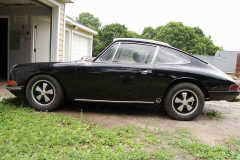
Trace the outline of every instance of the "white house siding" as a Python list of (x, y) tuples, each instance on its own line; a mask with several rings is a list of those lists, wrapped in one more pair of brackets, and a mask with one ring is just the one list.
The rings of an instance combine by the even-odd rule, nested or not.
[(63, 60), (63, 47), (64, 39), (64, 35), (65, 31), (64, 33), (65, 23), (65, 3), (61, 3), (60, 10), (60, 24), (59, 29), (60, 27), (59, 34), (59, 50), (58, 57), (58, 61), (62, 62)]

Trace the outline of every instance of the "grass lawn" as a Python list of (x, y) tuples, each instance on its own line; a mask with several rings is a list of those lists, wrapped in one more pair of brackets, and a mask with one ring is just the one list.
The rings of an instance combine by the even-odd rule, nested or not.
[[(240, 144), (238, 139), (231, 138), (226, 143), (226, 146), (214, 146), (212, 147), (205, 144), (198, 143), (190, 132), (184, 128), (173, 132), (158, 130), (151, 130), (147, 128), (142, 128), (135, 126), (120, 127), (113, 129), (105, 129), (98, 125), (86, 121), (83, 116), (80, 120), (54, 113), (40, 112), (36, 112), (32, 109), (28, 107), (28, 103), (24, 100), (17, 98), (4, 100), (0, 104), (0, 159), (197, 159), (240, 159)], [(230, 150), (227, 146), (232, 146)]]

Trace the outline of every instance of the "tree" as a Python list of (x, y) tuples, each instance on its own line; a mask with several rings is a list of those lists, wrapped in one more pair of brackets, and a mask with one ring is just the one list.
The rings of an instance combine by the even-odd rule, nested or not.
[(96, 30), (100, 29), (101, 25), (101, 23), (97, 17), (93, 17), (95, 16), (87, 12), (84, 12), (78, 15), (80, 16), (76, 18), (76, 21), (83, 25), (84, 25), (92, 29)]
[(194, 27), (184, 26), (182, 22), (170, 22), (166, 25), (160, 27), (159, 30), (154, 38), (156, 40), (166, 42), (170, 44), (175, 47), (190, 53), (204, 55), (208, 54), (209, 55), (213, 55), (215, 54), (217, 50), (221, 50), (221, 48), (217, 46), (214, 45), (211, 39), (211, 37), (206, 37), (203, 32), (199, 27)]
[(221, 47), (213, 45), (213, 41), (211, 40), (211, 36), (207, 36), (209, 37), (204, 37), (202, 40), (203, 42), (206, 46), (206, 53), (209, 55), (215, 55), (216, 51), (219, 50), (223, 50)]
[(127, 33), (125, 35), (126, 38), (140, 38), (141, 36), (137, 33), (133, 31), (127, 31)]
[(142, 33), (142, 38), (147, 39), (153, 39), (156, 35), (156, 30), (150, 26), (149, 27), (145, 27)]
[(127, 27), (126, 29), (125, 25), (122, 25), (118, 23), (113, 23), (109, 25), (105, 25), (101, 30), (101, 33), (99, 35), (100, 42), (106, 47), (108, 45), (112, 42), (114, 38), (126, 37), (128, 32), (127, 31)]
[[(101, 27), (101, 23), (99, 19), (93, 15), (87, 12), (84, 12), (78, 15), (80, 16), (77, 19), (76, 17), (77, 22), (88, 27), (97, 31), (98, 31), (98, 34), (99, 34), (101, 28), (99, 27)], [(95, 35), (94, 34), (93, 41), (93, 57), (97, 56), (104, 48), (104, 47), (100, 41), (99, 39), (99, 35)]]
[(151, 35), (149, 33), (145, 33), (144, 36), (143, 34), (141, 38), (146, 39), (151, 39)]
[[(101, 43), (99, 39), (99, 35), (95, 35), (94, 34), (93, 43), (93, 49), (92, 53), (93, 51), (92, 56), (95, 57), (99, 54), (101, 53), (101, 52), (104, 48), (103, 44)], [(98, 33), (99, 34), (100, 30)]]
[(206, 37), (203, 31), (201, 31), (203, 30), (198, 27), (193, 27), (194, 30), (196, 34), (200, 36), (202, 39), (202, 37)]
[(93, 42), (93, 56), (97, 56), (102, 50), (112, 42), (114, 38), (126, 37), (131, 38), (136, 38), (153, 39), (169, 43), (170, 44), (175, 47), (185, 51), (189, 53), (204, 55), (215, 55), (217, 50), (223, 50), (219, 46), (215, 46), (212, 41), (210, 36), (206, 37), (203, 31), (198, 27), (192, 27), (186, 26), (181, 22), (170, 22), (164, 26), (160, 26), (155, 29), (150, 26), (149, 27), (145, 27), (141, 35), (133, 31), (128, 31), (126, 26), (118, 23), (113, 23), (105, 26), (101, 29), (101, 23), (98, 18), (88, 12), (84, 12), (78, 15), (77, 21), (81, 24), (98, 31), (98, 35), (94, 35)]

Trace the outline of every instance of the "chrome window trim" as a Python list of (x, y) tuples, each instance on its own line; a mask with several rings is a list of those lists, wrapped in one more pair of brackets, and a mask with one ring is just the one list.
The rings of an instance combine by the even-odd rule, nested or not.
[[(119, 44), (122, 42), (115, 42), (117, 43), (112, 43), (112, 45), (108, 47), (108, 49), (104, 51), (101, 55), (102, 56), (100, 56), (93, 62), (98, 63), (103, 63), (107, 61), (101, 61), (99, 60), (110, 48), (114, 45), (118, 43), (119, 43), (115, 52), (115, 54), (119, 46)], [(111, 61), (107, 62), (109, 63), (113, 62)], [(96, 62), (98, 59), (99, 61), (100, 62)]]
[(151, 64), (153, 65), (154, 63), (160, 48), (158, 45), (157, 47), (154, 54)]
[[(186, 56), (180, 52), (181, 51), (176, 50), (177, 52), (176, 53), (184, 57), (189, 61), (185, 63), (156, 63), (155, 61), (157, 56), (156, 56), (154, 61), (153, 64), (163, 65), (167, 64), (174, 65), (172, 64), (176, 65), (180, 65), (187, 64), (191, 63), (191, 60)], [(169, 50), (173, 50), (175, 49), (164, 47), (159, 47), (158, 53), (160, 49), (160, 48), (164, 48), (165, 50), (165, 48)]]
[[(133, 42), (119, 42), (120, 44), (118, 46), (113, 58), (111, 62), (114, 63), (116, 62), (113, 62), (114, 59), (118, 49), (121, 43), (122, 44), (133, 44), (144, 45), (149, 46), (156, 47), (156, 49), (154, 53), (154, 55), (150, 64), (154, 65), (153, 64), (153, 60), (157, 50), (159, 47), (158, 45), (152, 44), (141, 43)], [(147, 65), (145, 63), (141, 63), (141, 65)], [(131, 64), (135, 64), (133, 63), (128, 63)], [(123, 64), (125, 64), (124, 62)]]
[(146, 39), (134, 38), (117, 38), (113, 39), (114, 43), (116, 41), (127, 41), (140, 42), (151, 43), (155, 44), (160, 45), (171, 47), (173, 47), (171, 45), (165, 42), (158, 41)]
[(120, 41), (115, 52), (111, 60), (111, 64), (112, 63), (118, 50), (121, 43)]
[(101, 100), (87, 99), (75, 99), (73, 100), (78, 101), (93, 102), (99, 102), (114, 103), (141, 103), (144, 104), (142, 103), (149, 104), (154, 104), (155, 102), (141, 101), (120, 101), (106, 100)]
[(151, 44), (139, 42), (135, 42), (125, 41), (116, 41), (121, 43), (124, 44), (137, 44), (141, 45), (152, 46), (156, 47), (159, 45), (155, 44)]

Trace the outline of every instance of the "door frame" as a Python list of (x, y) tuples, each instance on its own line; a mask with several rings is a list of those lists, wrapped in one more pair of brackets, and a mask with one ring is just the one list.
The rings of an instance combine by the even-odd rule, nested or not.
[[(60, 14), (61, 6), (64, 5), (56, 0), (38, 0), (52, 7), (51, 21), (51, 25), (50, 32), (51, 36), (50, 41), (51, 39), (50, 49), (51, 53), (50, 60), (51, 62), (58, 61), (59, 57), (59, 39), (60, 21)], [(65, 24), (64, 25), (63, 31), (64, 29), (65, 31)], [(66, 22), (64, 20), (63, 24), (64, 23)], [(65, 17), (64, 18), (65, 20)]]
[(8, 47), (7, 56), (7, 81), (9, 78), (9, 68), (10, 70), (9, 61), (9, 57), (10, 43), (10, 16), (0, 15), (0, 18), (4, 18), (8, 19), (8, 32), (7, 30), (8, 34), (8, 44), (7, 49)]
[[(50, 18), (51, 22), (52, 21), (51, 16), (49, 15), (41, 15), (37, 16), (31, 16), (31, 41), (30, 56), (30, 63), (33, 63), (34, 61), (33, 57), (34, 51), (34, 39), (35, 41), (34, 32), (35, 28), (34, 25), (35, 27), (34, 19), (37, 18)], [(50, 47), (49, 54), (50, 58), (48, 59), (51, 61), (52, 54), (50, 53), (52, 53), (51, 44), (48, 46)], [(50, 24), (50, 36), (49, 34), (50, 38), (50, 41), (52, 41), (51, 30), (51, 23)]]
[[(64, 63), (65, 61), (66, 56), (65, 58), (66, 55), (65, 49), (66, 47), (66, 37), (68, 40), (68, 45), (67, 43), (68, 47), (68, 60), (66, 61), (70, 61), (71, 49), (70, 50), (71, 44), (71, 29), (65, 28), (64, 37), (64, 39), (63, 52), (64, 50), (63, 55), (63, 59)], [(65, 32), (69, 32), (69, 34), (67, 37), (65, 33)]]

